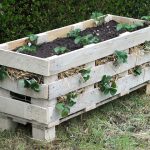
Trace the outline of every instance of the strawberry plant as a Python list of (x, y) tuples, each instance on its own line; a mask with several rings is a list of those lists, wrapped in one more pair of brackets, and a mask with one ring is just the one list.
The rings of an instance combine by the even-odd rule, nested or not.
[(143, 23), (133, 24), (131, 25), (127, 24), (123, 24), (119, 23), (116, 27), (117, 32), (118, 31), (123, 30), (132, 31), (138, 28), (139, 27), (143, 26)]
[(90, 76), (91, 68), (87, 68), (86, 70), (85, 68), (79, 71), (81, 73), (82, 77), (83, 78), (85, 82), (89, 80), (90, 78)]
[(70, 108), (77, 103), (75, 102), (77, 101), (75, 101), (77, 97), (77, 94), (75, 92), (71, 92), (67, 94), (66, 97), (65, 102), (58, 102), (56, 105), (56, 109), (58, 110), (62, 117), (64, 117), (68, 116), (68, 115), (70, 112)]
[(148, 21), (150, 21), (150, 16), (145, 16), (141, 17), (141, 19)]
[(65, 47), (57, 46), (59, 47), (54, 48), (55, 53), (58, 54), (62, 54), (68, 51), (69, 50)]
[(35, 91), (36, 92), (40, 92), (40, 86), (38, 82), (34, 79), (24, 79), (24, 88), (29, 88)]
[(22, 46), (17, 49), (17, 52), (26, 53), (36, 53), (37, 49), (37, 45), (36, 47), (38, 36), (36, 35), (33, 34), (29, 35), (27, 40), (27, 44)]
[(117, 91), (117, 86), (115, 82), (116, 81), (112, 81), (112, 77), (110, 76), (104, 75), (102, 78), (102, 79), (99, 83), (100, 90), (106, 95), (110, 93), (111, 95), (115, 95)]
[(66, 35), (71, 38), (76, 38), (76, 37), (80, 36), (81, 29), (73, 29), (75, 30), (72, 30)]
[(19, 48), (18, 49), (17, 51), (19, 52), (26, 53), (36, 53), (37, 49), (36, 51), (36, 46), (32, 45), (31, 46), (27, 45), (25, 45)]
[(77, 44), (80, 44), (85, 46), (86, 45), (94, 43), (98, 43), (100, 41), (98, 37), (96, 36), (91, 35), (93, 34), (89, 34), (85, 36), (80, 37), (82, 36), (80, 36), (76, 37), (74, 41), (76, 45)]
[(114, 55), (115, 57), (114, 65), (116, 66), (123, 63), (126, 63), (127, 61), (128, 56), (126, 52), (124, 51), (115, 51)]
[(140, 66), (136, 66), (133, 70), (134, 75), (137, 76), (141, 75), (142, 71), (142, 67)]
[(146, 41), (144, 44), (144, 51), (150, 52), (150, 41)]
[(100, 12), (93, 12), (91, 16), (91, 19), (93, 19), (96, 25), (97, 26), (102, 24), (103, 23), (104, 23), (106, 15), (104, 15)]
[(6, 67), (2, 66), (0, 66), (0, 81), (3, 81), (6, 77), (7, 79), (8, 73)]

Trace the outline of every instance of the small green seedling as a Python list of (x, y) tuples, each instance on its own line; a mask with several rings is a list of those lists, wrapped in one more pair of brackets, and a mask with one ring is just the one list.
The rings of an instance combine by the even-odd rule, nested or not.
[(77, 96), (76, 92), (71, 92), (67, 94), (66, 97), (66, 98), (65, 102), (58, 102), (56, 105), (56, 109), (58, 110), (62, 117), (64, 117), (68, 116), (68, 115), (70, 112), (70, 108), (76, 104), (76, 100)]
[(133, 70), (134, 75), (137, 76), (141, 75), (142, 71), (142, 67), (140, 66), (136, 66)]
[(117, 66), (123, 63), (127, 63), (127, 60), (128, 56), (126, 52), (124, 51), (115, 51), (114, 55), (115, 57), (114, 65)]
[(106, 15), (104, 15), (100, 12), (93, 12), (91, 16), (91, 19), (93, 19), (96, 25), (96, 26), (100, 25), (105, 22), (105, 19)]
[(115, 95), (117, 91), (117, 86), (115, 82), (116, 81), (112, 81), (112, 77), (110, 76), (104, 75), (102, 78), (102, 79), (99, 83), (100, 90), (106, 95), (110, 93), (111, 95)]
[(66, 35), (71, 38), (76, 38), (76, 37), (80, 36), (81, 29), (73, 29), (75, 30), (72, 30)]
[(150, 21), (150, 16), (145, 16), (141, 17), (141, 19), (148, 21)]
[(59, 47), (54, 48), (55, 53), (58, 54), (62, 54), (68, 51), (69, 50), (65, 47), (57, 46)]
[(37, 44), (38, 36), (34, 34), (30, 34), (29, 36), (28, 34), (28, 38), (29, 42), (33, 45), (36, 45)]
[(24, 79), (24, 88), (30, 88), (36, 92), (40, 92), (40, 84), (34, 79)]
[(143, 23), (133, 24), (131, 25), (127, 24), (123, 24), (119, 23), (116, 27), (117, 32), (118, 31), (123, 30), (132, 31), (138, 28), (138, 27), (142, 27), (143, 25)]
[(25, 45), (19, 48), (18, 49), (17, 51), (19, 52), (26, 53), (36, 53), (37, 49), (36, 46), (32, 45), (31, 46), (27, 45)]
[(149, 52), (150, 52), (150, 41), (146, 41), (144, 44), (144, 51)]
[(37, 52), (37, 45), (36, 47), (38, 36), (33, 34), (32, 34), (30, 35), (29, 35), (27, 40), (27, 44), (22, 46), (17, 49), (17, 52), (26, 53), (33, 53), (33, 54)]
[(91, 68), (87, 68), (86, 70), (85, 68), (79, 71), (81, 73), (82, 77), (83, 78), (85, 82), (89, 80), (90, 78)]
[(6, 67), (2, 66), (0, 66), (0, 81), (2, 81), (8, 77), (8, 73)]
[(96, 36), (91, 35), (93, 34), (89, 34), (87, 35), (82, 37), (80, 36), (76, 37), (74, 41), (76, 45), (77, 44), (80, 44), (85, 46), (86, 45), (94, 43), (98, 43), (100, 41), (98, 37)]

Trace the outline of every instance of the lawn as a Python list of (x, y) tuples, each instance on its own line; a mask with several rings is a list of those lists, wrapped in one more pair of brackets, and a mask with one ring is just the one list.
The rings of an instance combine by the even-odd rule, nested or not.
[(57, 127), (57, 139), (53, 143), (39, 142), (30, 139), (30, 125), (26, 126), (19, 125), (19, 126), (16, 132), (7, 131), (0, 132), (0, 150), (36, 150), (34, 149), (41, 150), (56, 150), (54, 149), (63, 150), (108, 150), (150, 150), (150, 96), (145, 95), (145, 89), (141, 89), (135, 92), (134, 92), (129, 95), (125, 96), (107, 104), (87, 113), (63, 123)]

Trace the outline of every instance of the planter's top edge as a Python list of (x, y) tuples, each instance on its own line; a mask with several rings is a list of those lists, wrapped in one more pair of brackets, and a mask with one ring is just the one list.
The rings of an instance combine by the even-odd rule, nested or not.
[[(98, 46), (96, 45), (100, 45), (106, 42), (109, 42), (116, 39), (120, 38), (121, 36), (119, 36), (114, 38), (101, 42), (100, 42), (96, 44), (92, 44), (82, 47), (84, 48), (77, 49), (77, 50), (66, 53), (60, 55), (56, 55), (45, 58), (42, 58), (38, 57), (25, 54), (15, 52), (10, 49), (7, 49), (3, 48), (3, 44), (4, 45), (10, 44), (16, 42), (24, 41), (28, 38), (26, 37), (16, 40), (11, 41), (4, 43), (0, 44), (0, 51), (5, 51), (6, 53), (6, 51), (10, 53), (16, 53), (14, 54), (30, 58), (39, 60), (48, 61), (52, 59), (56, 59), (54, 58), (59, 57), (67, 55), (70, 53), (71, 54), (75, 53), (93, 45)], [(74, 26), (80, 23), (86, 22), (89, 21), (93, 21), (93, 19), (89, 19), (89, 20), (82, 21), (75, 24), (72, 24), (64, 27), (58, 28), (52, 30), (37, 34), (37, 36), (40, 36), (38, 37), (48, 34), (50, 32), (54, 32), (64, 28)], [(113, 19), (113, 17), (118, 17), (119, 19), (119, 17), (123, 19), (131, 19), (137, 21), (135, 20), (139, 21), (144, 22), (146, 21), (138, 19), (130, 18), (119, 16), (108, 14), (106, 14), (107, 16), (112, 17), (112, 21)], [(129, 34), (123, 35), (123, 36), (127, 36), (135, 33), (146, 29), (150, 29), (150, 27), (148, 27), (135, 31), (127, 33)], [(1, 47), (2, 45), (2, 49)]]

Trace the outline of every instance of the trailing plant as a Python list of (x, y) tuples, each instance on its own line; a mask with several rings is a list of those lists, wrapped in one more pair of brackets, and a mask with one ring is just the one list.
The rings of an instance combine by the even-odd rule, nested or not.
[(137, 76), (141, 75), (142, 71), (142, 67), (140, 66), (136, 66), (133, 70), (134, 75)]
[(68, 115), (70, 112), (70, 108), (76, 104), (77, 93), (75, 92), (71, 92), (67, 94), (65, 100), (65, 102), (58, 102), (56, 105), (56, 109), (58, 110), (62, 117), (64, 117), (68, 116)]
[(74, 41), (76, 45), (77, 44), (86, 45), (94, 43), (98, 43), (100, 41), (98, 37), (96, 36), (91, 35), (93, 34), (89, 34), (85, 36), (80, 36), (76, 37)]
[(81, 29), (73, 29), (75, 30), (71, 30), (67, 35), (68, 37), (75, 38), (79, 36), (80, 36)]
[(27, 44), (22, 46), (17, 49), (17, 52), (28, 53), (36, 53), (37, 49), (37, 45), (36, 47), (38, 36), (37, 35), (31, 34), (32, 35), (28, 35), (28, 39), (26, 40), (27, 42)]
[(24, 79), (24, 88), (29, 88), (35, 91), (36, 92), (40, 92), (40, 84), (34, 79)]
[(115, 82), (116, 81), (113, 81), (111, 76), (104, 75), (102, 78), (102, 79), (99, 83), (100, 90), (106, 95), (110, 93), (111, 95), (115, 95), (117, 91), (117, 86)]
[(141, 17), (141, 19), (148, 21), (150, 21), (150, 16), (145, 16)]
[(96, 25), (97, 26), (102, 24), (103, 23), (104, 23), (106, 15), (104, 15), (100, 12), (93, 12), (91, 16), (91, 19), (93, 19)]
[(62, 46), (57, 46), (59, 47), (54, 48), (55, 53), (58, 54), (62, 54), (68, 51), (68, 49), (67, 48)]
[(127, 61), (128, 56), (126, 52), (124, 51), (118, 51), (116, 50), (114, 54), (115, 58), (114, 65), (116, 66), (123, 63), (126, 63)]
[(89, 80), (90, 78), (91, 68), (86, 68), (88, 69), (85, 68), (79, 71), (81, 73), (82, 77), (83, 78), (85, 82)]
[(7, 79), (8, 74), (7, 69), (5, 66), (0, 66), (0, 81), (3, 81), (6, 77)]
[(142, 27), (143, 25), (143, 23), (133, 24), (131, 25), (127, 24), (123, 24), (119, 23), (118, 25), (117, 23), (116, 30), (118, 31), (123, 30), (132, 31), (138, 28), (138, 27)]
[(150, 52), (150, 41), (146, 41), (144, 44), (144, 51)]

